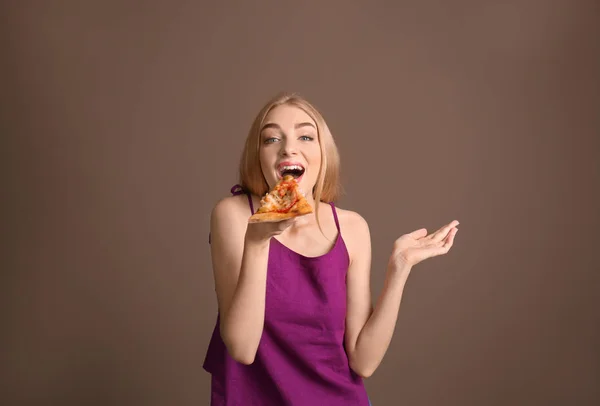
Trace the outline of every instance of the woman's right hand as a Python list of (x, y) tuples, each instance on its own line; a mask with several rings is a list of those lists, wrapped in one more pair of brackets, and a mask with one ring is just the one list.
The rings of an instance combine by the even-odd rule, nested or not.
[(267, 222), (249, 223), (246, 232), (246, 240), (258, 243), (267, 243), (271, 238), (280, 234), (295, 223), (295, 217), (277, 222)]

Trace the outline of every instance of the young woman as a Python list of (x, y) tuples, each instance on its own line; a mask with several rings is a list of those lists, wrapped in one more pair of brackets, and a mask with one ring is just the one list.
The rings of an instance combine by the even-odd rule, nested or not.
[[(371, 405), (362, 380), (375, 372), (387, 350), (394, 331), (404, 287), (412, 268), (424, 259), (448, 253), (453, 243), (459, 222), (453, 221), (429, 235), (424, 228), (403, 235), (395, 241), (387, 266), (384, 287), (373, 308), (370, 291), (371, 250), (369, 228), (365, 220), (357, 213), (334, 206), (339, 193), (339, 157), (333, 138), (321, 114), (306, 100), (296, 95), (283, 94), (268, 102), (257, 115), (248, 134), (240, 166), (240, 184), (231, 189), (233, 196), (222, 199), (213, 208), (210, 225), (212, 262), (218, 307), (217, 321), (203, 367), (212, 374), (211, 406), (272, 406), (364, 406)], [(260, 203), (260, 198), (270, 190), (285, 173), (293, 170), (299, 185), (314, 210), (313, 214), (275, 223), (249, 224), (248, 219)]]

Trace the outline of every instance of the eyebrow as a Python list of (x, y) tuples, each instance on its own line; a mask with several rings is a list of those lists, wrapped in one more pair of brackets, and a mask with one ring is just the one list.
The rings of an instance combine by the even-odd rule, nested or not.
[[(295, 125), (295, 129), (298, 129), (304, 127), (313, 127), (315, 130), (316, 128), (312, 123), (308, 122), (300, 122), (302, 123), (298, 123)], [(274, 123), (267, 123), (262, 127), (261, 132), (266, 129), (268, 128), (272, 128), (281, 130), (281, 128), (278, 124)]]

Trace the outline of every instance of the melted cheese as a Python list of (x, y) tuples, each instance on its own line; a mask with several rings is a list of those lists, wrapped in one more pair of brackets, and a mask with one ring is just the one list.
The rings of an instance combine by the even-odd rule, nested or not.
[(271, 212), (289, 209), (296, 199), (297, 188), (294, 178), (288, 175), (279, 181), (272, 190), (261, 199), (261, 206), (259, 209), (260, 212)]

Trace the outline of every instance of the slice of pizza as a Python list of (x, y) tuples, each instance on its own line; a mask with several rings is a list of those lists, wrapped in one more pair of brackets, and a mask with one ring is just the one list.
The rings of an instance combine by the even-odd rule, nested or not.
[(249, 219), (249, 223), (266, 222), (276, 222), (308, 214), (313, 212), (312, 208), (300, 190), (297, 182), (294, 177), (290, 175), (286, 175), (274, 186), (272, 190), (261, 199), (261, 205), (256, 212)]

